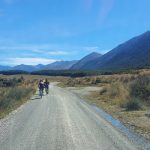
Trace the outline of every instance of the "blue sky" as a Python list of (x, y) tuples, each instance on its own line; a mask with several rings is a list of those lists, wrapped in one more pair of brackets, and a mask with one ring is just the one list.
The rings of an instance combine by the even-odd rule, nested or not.
[(35, 65), (40, 63), (47, 64), (59, 60), (72, 60), (79, 59), (93, 51), (99, 52), (103, 54), (110, 50), (119, 44), (150, 29), (150, 0), (0, 0), (0, 65), (6, 65), (29, 64)]

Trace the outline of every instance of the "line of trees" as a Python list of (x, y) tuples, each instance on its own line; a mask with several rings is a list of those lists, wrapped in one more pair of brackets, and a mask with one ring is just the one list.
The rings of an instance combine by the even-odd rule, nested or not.
[(28, 72), (20, 70), (10, 70), (8, 71), (0, 71), (0, 74), (5, 75), (11, 75), (24, 74), (30, 74)]
[(18, 70), (2, 71), (0, 71), (0, 74), (7, 75), (13, 75), (22, 74), (39, 75), (56, 76), (74, 77), (83, 77), (87, 76), (104, 75), (120, 74), (124, 73), (127, 74), (131, 73), (132, 74), (136, 74), (138, 73), (138, 69), (126, 69), (122, 70), (124, 69), (120, 70), (122, 69), (118, 70), (108, 70), (110, 71), (106, 70), (44, 70), (32, 72), (29, 73), (29, 72)]

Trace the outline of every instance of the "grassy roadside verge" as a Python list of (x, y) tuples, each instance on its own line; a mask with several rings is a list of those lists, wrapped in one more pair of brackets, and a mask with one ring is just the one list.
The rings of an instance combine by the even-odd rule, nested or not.
[(0, 119), (3, 118), (12, 111), (16, 109), (23, 104), (29, 100), (35, 93), (37, 89), (38, 83), (39, 80), (44, 79), (48, 79), (49, 82), (58, 82), (65, 81), (68, 79), (64, 77), (55, 77), (39, 75), (21, 75), (17, 74), (19, 75), (0, 75)]
[(99, 91), (93, 91), (89, 94), (85, 96), (89, 103), (94, 104), (103, 109), (114, 117), (120, 120), (127, 126), (133, 129), (138, 133), (148, 140), (150, 140), (150, 70), (141, 70), (141, 72), (134, 74), (123, 74), (117, 75), (119, 74), (97, 76), (93, 77), (73, 78), (67, 79), (69, 80), (61, 85), (61, 86), (72, 87), (84, 87), (91, 86), (101, 87)]
[(115, 104), (114, 100), (109, 99), (99, 96), (99, 92), (93, 92), (89, 95), (84, 98), (87, 99), (89, 103), (93, 104), (99, 107), (104, 109), (107, 112), (113, 116), (113, 117), (118, 119), (124, 123), (125, 125), (133, 130), (144, 137), (145, 139), (150, 140), (150, 121), (149, 116), (150, 112), (150, 108), (145, 106), (145, 107), (137, 111), (137, 110), (132, 111), (128, 111), (124, 108), (120, 107), (119, 105)]
[(4, 77), (0, 77), (0, 119), (4, 117), (9, 113), (14, 110), (18, 107), (24, 103), (36, 92), (37, 86), (37, 81), (35, 80), (31, 80), (27, 79), (22, 76), (12, 77), (2, 76)]

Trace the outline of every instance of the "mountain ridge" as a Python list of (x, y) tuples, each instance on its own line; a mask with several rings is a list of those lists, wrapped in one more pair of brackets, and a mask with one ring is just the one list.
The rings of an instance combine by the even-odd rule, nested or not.
[(7, 66), (1, 66), (0, 64), (0, 71), (4, 71), (15, 70), (20, 70), (30, 72), (42, 70), (66, 70), (70, 68), (73, 64), (77, 62), (77, 60), (72, 60), (74, 61), (57, 61), (53, 63), (46, 65), (41, 64), (35, 65), (27, 65), (23, 64), (17, 65), (13, 67)]
[(84, 65), (81, 69), (85, 70), (104, 69), (126, 69), (131, 68), (146, 67), (150, 66), (150, 31), (148, 31), (144, 33), (129, 40), (119, 45), (110, 51), (99, 58), (89, 62)]
[(71, 66), (72, 68), (72, 64), (73, 66), (76, 62), (77, 64), (77, 60), (73, 60), (71, 61), (57, 61), (53, 63), (46, 65), (44, 69), (47, 70), (65, 70), (70, 69)]
[(84, 65), (90, 61), (95, 60), (93, 59), (99, 58), (103, 55), (102, 54), (95, 52), (93, 52), (89, 54), (84, 57), (75, 64), (69, 69), (74, 70), (78, 70), (84, 66)]

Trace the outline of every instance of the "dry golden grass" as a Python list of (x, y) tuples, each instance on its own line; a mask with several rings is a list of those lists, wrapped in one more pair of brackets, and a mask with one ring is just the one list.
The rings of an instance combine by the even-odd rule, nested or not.
[(28, 80), (22, 77), (16, 76), (17, 77), (6, 76), (2, 76), (4, 77), (0, 77), (1, 81), (0, 82), (1, 83), (0, 86), (0, 118), (4, 117), (7, 114), (18, 107), (31, 97), (35, 92), (37, 87), (36, 88), (37, 81), (35, 80)]

